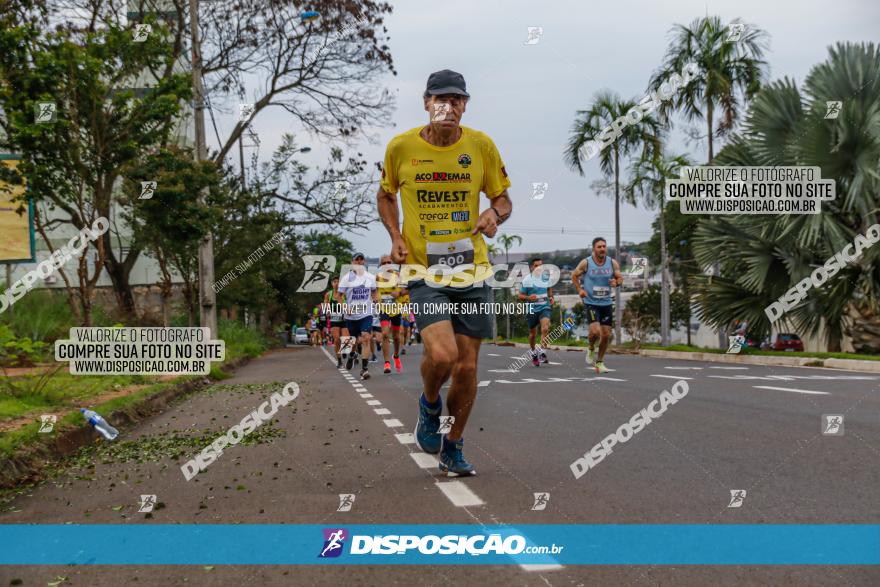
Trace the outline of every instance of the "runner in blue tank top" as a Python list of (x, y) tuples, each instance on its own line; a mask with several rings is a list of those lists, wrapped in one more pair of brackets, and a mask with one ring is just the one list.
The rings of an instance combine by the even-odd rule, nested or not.
[(579, 295), (583, 299), (589, 324), (589, 346), (586, 356), (587, 365), (593, 365), (596, 340), (600, 340), (598, 355), (595, 361), (596, 373), (604, 373), (608, 371), (604, 364), (604, 356), (612, 335), (613, 313), (612, 288), (617, 287), (624, 282), (618, 263), (607, 256), (607, 244), (604, 238), (598, 237), (593, 240), (591, 256), (581, 261), (572, 273), (572, 281)]
[[(542, 363), (549, 363), (545, 350), (549, 343), (549, 333), (552, 308), (554, 301), (548, 273), (541, 269), (543, 263), (542, 259), (535, 257), (530, 262), (530, 275), (526, 276), (522, 282), (518, 295), (519, 301), (529, 302), (529, 311), (527, 315), (527, 322), (529, 330), (529, 343), (531, 351), (533, 365), (537, 367)], [(540, 348), (536, 350), (535, 341), (537, 328), (540, 323), (541, 330), (541, 341)]]

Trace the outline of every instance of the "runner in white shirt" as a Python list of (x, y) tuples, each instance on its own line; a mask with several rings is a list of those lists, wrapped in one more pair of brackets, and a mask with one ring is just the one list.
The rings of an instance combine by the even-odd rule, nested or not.
[[(350, 335), (359, 340), (362, 367), (361, 378), (367, 380), (370, 376), (368, 370), (368, 349), (372, 350), (372, 338), (373, 304), (378, 304), (378, 291), (375, 277), (364, 268), (365, 256), (359, 252), (353, 256), (352, 262), (355, 267), (341, 279), (337, 291), (346, 297), (345, 318)], [(347, 357), (346, 368), (350, 370), (358, 355), (358, 351), (354, 351)]]

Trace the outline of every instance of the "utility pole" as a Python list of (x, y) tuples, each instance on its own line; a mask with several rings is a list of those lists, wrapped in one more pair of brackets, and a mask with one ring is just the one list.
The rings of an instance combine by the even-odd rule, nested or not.
[[(189, 0), (190, 24), (192, 48), (192, 73), (195, 98), (194, 109), (195, 136), (196, 146), (196, 159), (198, 163), (208, 159), (205, 132), (204, 109), (205, 104), (200, 47), (198, 17), (198, 0)], [(209, 328), (211, 338), (217, 338), (216, 296), (213, 289), (214, 277), (213, 236), (209, 230), (199, 247), (199, 280), (200, 302), (200, 325)], [(199, 195), (200, 202), (205, 202), (208, 188), (204, 188)]]
[(238, 140), (240, 161), (240, 170), (242, 190), (246, 189), (245, 167), (244, 158), (244, 153), (242, 140), (243, 131)]

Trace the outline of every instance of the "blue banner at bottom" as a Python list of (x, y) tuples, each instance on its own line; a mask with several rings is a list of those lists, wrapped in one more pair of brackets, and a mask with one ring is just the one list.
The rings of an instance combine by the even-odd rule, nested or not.
[(583, 565), (880, 565), (880, 525), (524, 525), (514, 526), (444, 525), (75, 525), (38, 525), (0, 525), (0, 564), (33, 565), (223, 565), (383, 564)]

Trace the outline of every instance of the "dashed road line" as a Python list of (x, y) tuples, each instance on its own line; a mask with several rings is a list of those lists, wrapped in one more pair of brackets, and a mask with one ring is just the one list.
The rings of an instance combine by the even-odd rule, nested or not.
[(383, 421), (387, 427), (391, 428), (398, 427), (403, 427), (402, 421), (401, 423), (399, 419), (384, 419)]
[(390, 415), (391, 413), (389, 409), (385, 408), (377, 408), (379, 409), (374, 409), (374, 412), (378, 415)]
[(413, 433), (398, 433), (394, 435), (398, 441), (402, 444), (415, 444), (415, 438)]
[(798, 393), (814, 395), (830, 395), (830, 392), (808, 390), (789, 388), (778, 387), (768, 386), (752, 386), (758, 389), (777, 390)]
[(382, 405), (381, 402), (381, 401), (373, 399), (366, 401), (367, 405), (373, 406), (380, 405)]
[(448, 481), (444, 482), (438, 481), (434, 483), (456, 507), (472, 507), (486, 504), (462, 481)]
[(430, 469), (438, 467), (438, 459), (430, 454), (419, 452), (411, 452), (410, 456), (421, 469)]
[(651, 374), (650, 376), (652, 377), (672, 379), (679, 380), (692, 380), (695, 378), (691, 377), (688, 377), (676, 375), (676, 376), (669, 375)]

